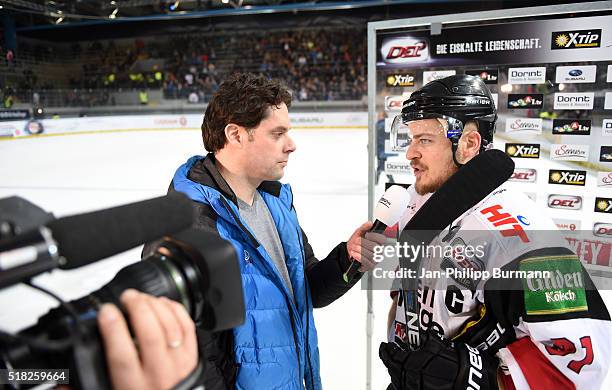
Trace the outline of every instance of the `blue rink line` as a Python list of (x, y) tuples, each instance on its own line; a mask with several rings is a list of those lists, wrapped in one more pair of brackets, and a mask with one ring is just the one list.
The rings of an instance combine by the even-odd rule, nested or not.
[[(80, 135), (100, 134), (109, 133), (141, 132), (147, 132), (156, 131), (160, 132), (179, 131), (200, 131), (200, 128), (170, 128), (166, 129), (154, 128), (134, 128), (132, 129), (115, 129), (101, 130), (79, 131), (65, 132), (44, 134), (37, 134), (24, 136), (0, 138), (0, 141), (13, 141), (17, 140), (47, 137), (71, 136)], [(321, 131), (332, 130), (367, 130), (368, 126), (358, 125), (354, 125), (350, 126), (300, 126), (290, 128), (293, 130), (317, 130)]]

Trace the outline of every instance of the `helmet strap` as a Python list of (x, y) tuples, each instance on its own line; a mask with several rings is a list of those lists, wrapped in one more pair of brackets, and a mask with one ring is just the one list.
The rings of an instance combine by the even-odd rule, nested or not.
[(459, 137), (454, 137), (450, 139), (451, 143), (452, 153), (453, 161), (458, 168), (461, 168), (464, 164), (459, 163), (456, 157), (456, 153), (458, 148)]

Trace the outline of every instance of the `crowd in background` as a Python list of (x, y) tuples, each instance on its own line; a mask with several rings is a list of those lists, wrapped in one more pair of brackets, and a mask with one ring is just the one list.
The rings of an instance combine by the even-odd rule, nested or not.
[[(13, 70), (20, 73), (15, 88), (20, 91), (35, 91), (44, 96), (56, 90), (63, 90), (63, 104), (71, 106), (83, 105), (110, 104), (112, 91), (146, 90), (161, 89), (165, 99), (183, 99), (193, 104), (208, 101), (224, 77), (235, 71), (249, 71), (281, 79), (287, 84), (297, 101), (361, 100), (366, 94), (366, 42), (364, 30), (355, 28), (316, 30), (239, 33), (225, 33), (202, 35), (166, 36), (162, 39), (148, 40), (75, 42), (64, 48), (24, 43), (19, 45), (19, 52), (36, 64), (36, 71), (26, 65)], [(53, 83), (38, 76), (45, 64), (60, 64), (68, 57), (73, 68), (66, 66), (66, 77), (55, 77)], [(88, 96), (96, 96), (93, 100), (79, 92), (85, 90)]]

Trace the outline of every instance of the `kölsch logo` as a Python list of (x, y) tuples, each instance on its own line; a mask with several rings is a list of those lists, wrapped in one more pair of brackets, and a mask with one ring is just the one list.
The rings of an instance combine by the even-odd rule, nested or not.
[(597, 186), (600, 187), (612, 187), (612, 172), (598, 172), (598, 179)]
[(601, 146), (600, 153), (600, 157), (599, 161), (602, 162), (612, 162), (612, 146)]
[(531, 158), (535, 159), (539, 158), (540, 154), (540, 144), (526, 144), (510, 143), (506, 143), (505, 147), (505, 151), (508, 156), (516, 158)]
[(540, 84), (545, 83), (546, 79), (546, 67), (527, 67), (523, 68), (508, 68), (508, 84)]
[(573, 109), (580, 110), (578, 109), (592, 110), (594, 102), (594, 92), (585, 92), (581, 93), (555, 93), (554, 98), (554, 109)]
[(588, 65), (586, 66), (558, 66), (556, 69), (556, 83), (594, 83), (596, 80), (596, 65)]
[(548, 198), (548, 208), (556, 208), (568, 210), (580, 210), (582, 207), (582, 197), (569, 195), (551, 194)]
[(550, 156), (551, 160), (566, 161), (588, 161), (589, 153), (589, 145), (581, 145), (559, 144), (551, 144)]
[(564, 49), (597, 48), (601, 46), (601, 29), (593, 29), (589, 30), (582, 30), (564, 31), (552, 32), (551, 49), (555, 50)]
[(581, 223), (577, 220), (559, 219), (553, 219), (554, 222), (559, 230), (567, 231), (572, 232), (576, 232), (580, 230)]
[(401, 37), (384, 40), (381, 47), (381, 53), (383, 61), (390, 64), (402, 64), (418, 62), (423, 62), (429, 58), (429, 46), (428, 41), (422, 38), (406, 37)]
[(593, 233), (595, 236), (612, 238), (612, 224), (606, 223), (595, 223), (593, 227)]
[(466, 74), (468, 75), (477, 76), (481, 78), (485, 83), (486, 84), (497, 84), (498, 82), (498, 78), (499, 78), (497, 69), (491, 70), (493, 69), (478, 69), (476, 70), (466, 70)]
[(508, 94), (508, 103), (507, 108), (512, 109), (538, 109), (543, 107), (543, 94)]
[(586, 176), (586, 171), (580, 170), (549, 170), (549, 184), (571, 185), (576, 186), (585, 186)]
[(542, 126), (543, 120), (540, 118), (516, 118), (512, 117), (506, 119), (506, 132), (527, 132), (533, 134), (542, 134)]
[(553, 119), (552, 134), (567, 135), (590, 135), (591, 127), (591, 120), (564, 119)]
[(402, 109), (403, 102), (408, 99), (408, 97), (401, 95), (396, 95), (394, 96), (386, 96), (385, 99), (385, 110), (388, 111), (401, 111)]
[(452, 76), (456, 74), (456, 70), (438, 70), (436, 71), (424, 71), (423, 74), (423, 85), (424, 85), (432, 81), (441, 79), (447, 77)]
[(410, 87), (414, 86), (415, 82), (415, 76), (412, 74), (393, 74), (387, 76), (386, 81), (386, 85), (389, 87)]
[(537, 177), (537, 171), (532, 168), (515, 168), (513, 173), (508, 180), (510, 181), (521, 182), (532, 183), (536, 181)]
[(604, 119), (602, 123), (602, 135), (605, 136), (612, 136), (612, 119)]
[(595, 212), (606, 213), (612, 213), (612, 198), (596, 197), (595, 202), (595, 206), (594, 210)]

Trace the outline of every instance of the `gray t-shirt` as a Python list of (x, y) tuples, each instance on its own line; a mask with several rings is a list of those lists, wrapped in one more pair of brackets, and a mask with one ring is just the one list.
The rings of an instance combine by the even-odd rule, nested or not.
[(238, 206), (240, 215), (254, 234), (256, 239), (262, 244), (276, 266), (287, 287), (293, 297), (293, 291), (291, 282), (285, 260), (284, 251), (274, 222), (268, 208), (259, 192), (255, 191), (253, 204), (251, 207), (245, 202), (238, 198)]

